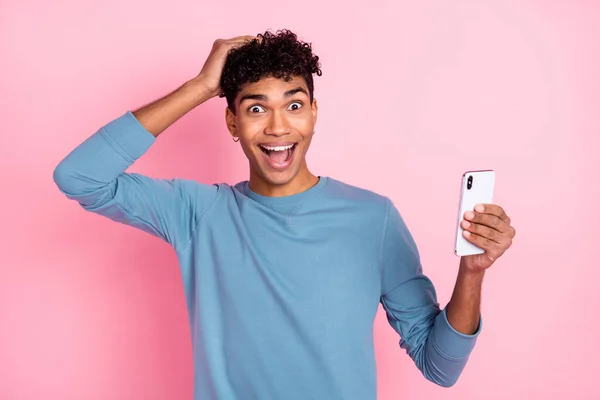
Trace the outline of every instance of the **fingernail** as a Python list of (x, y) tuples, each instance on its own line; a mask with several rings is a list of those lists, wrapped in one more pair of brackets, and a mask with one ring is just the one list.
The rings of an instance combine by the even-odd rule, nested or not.
[(467, 221), (463, 220), (463, 226), (464, 228), (468, 228), (470, 225), (471, 224)]
[(475, 210), (475, 211), (479, 212), (483, 212), (484, 210), (484, 206), (482, 205), (476, 205)]
[(463, 231), (464, 236), (470, 236), (471, 233), (468, 231)]
[(475, 215), (472, 211), (469, 211), (465, 213), (465, 218), (468, 219), (473, 219)]

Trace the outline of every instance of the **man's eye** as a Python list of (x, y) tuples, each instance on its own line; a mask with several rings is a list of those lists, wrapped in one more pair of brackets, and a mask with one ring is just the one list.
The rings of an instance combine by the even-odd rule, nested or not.
[(290, 104), (289, 109), (293, 111), (296, 110), (300, 109), (302, 107), (302, 103), (298, 102), (294, 102)]
[(249, 111), (252, 113), (257, 113), (264, 112), (264, 110), (261, 106), (257, 105), (256, 105), (249, 107)]

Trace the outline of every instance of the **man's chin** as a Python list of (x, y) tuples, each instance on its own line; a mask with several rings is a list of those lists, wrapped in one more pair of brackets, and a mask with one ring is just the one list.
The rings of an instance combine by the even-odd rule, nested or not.
[(274, 186), (284, 186), (288, 184), (293, 181), (297, 174), (292, 170), (291, 165), (288, 169), (281, 171), (263, 171), (262, 177), (267, 185)]
[(280, 187), (285, 186), (289, 184), (294, 181), (298, 177), (299, 169), (294, 163), (287, 168), (283, 170), (273, 170), (260, 164), (260, 168), (255, 169), (253, 174), (252, 172), (250, 177), (254, 176), (255, 179), (257, 179), (264, 185), (272, 187)]

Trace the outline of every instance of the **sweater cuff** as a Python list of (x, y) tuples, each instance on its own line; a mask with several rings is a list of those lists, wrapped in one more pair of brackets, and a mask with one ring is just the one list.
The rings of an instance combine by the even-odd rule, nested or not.
[(102, 132), (109, 142), (114, 145), (129, 162), (133, 162), (143, 155), (157, 139), (150, 132), (146, 130), (136, 118), (131, 111), (127, 111), (126, 113), (110, 122), (103, 127)]
[(433, 336), (435, 346), (444, 356), (454, 359), (462, 359), (468, 357), (475, 345), (476, 340), (480, 333), (482, 328), (482, 321), (481, 316), (478, 327), (475, 333), (471, 335), (469, 335), (459, 332), (452, 327), (447, 318), (445, 307), (438, 315), (435, 322)]

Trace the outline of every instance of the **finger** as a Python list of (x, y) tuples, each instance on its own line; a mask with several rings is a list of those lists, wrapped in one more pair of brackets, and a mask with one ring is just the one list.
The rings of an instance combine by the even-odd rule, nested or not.
[(503, 221), (494, 215), (488, 214), (483, 214), (476, 212), (469, 211), (465, 213), (464, 217), (467, 221), (475, 224), (479, 224), (495, 230), (501, 234), (507, 233), (509, 226)]
[(228, 40), (228, 41), (233, 42), (238, 41), (242, 41), (254, 38), (257, 36), (249, 35), (241, 35), (239, 36), (233, 37), (229, 39)]
[(507, 215), (505, 211), (501, 206), (494, 204), (479, 204), (475, 206), (475, 211), (480, 213), (493, 215), (497, 217), (506, 223), (510, 224), (510, 219)]
[(226, 41), (225, 46), (228, 52), (232, 49), (236, 49), (241, 47), (251, 42), (251, 40), (255, 39), (257, 37), (249, 36), (242, 36), (234, 38), (233, 38)]
[(257, 36), (249, 35), (243, 35), (245, 36), (240, 36), (233, 38), (229, 40), (232, 43), (245, 43), (252, 40), (257, 39)]
[(495, 258), (500, 257), (495, 254), (499, 252), (499, 245), (495, 242), (491, 240), (474, 233), (470, 232), (466, 230), (462, 232), (465, 239), (478, 247), (493, 255)]
[(472, 233), (482, 237), (490, 240), (500, 245), (505, 237), (501, 233), (496, 230), (491, 228), (484, 225), (472, 223), (463, 219), (461, 226), (462, 228)]
[(239, 36), (227, 39), (217, 39), (213, 44), (214, 48), (221, 47), (227, 48), (229, 49), (237, 47), (247, 43), (257, 37), (253, 36), (246, 35), (244, 36)]

